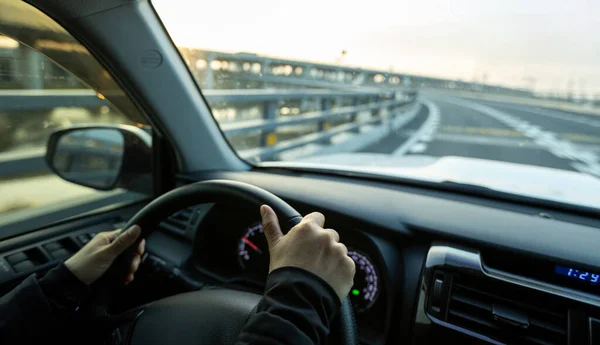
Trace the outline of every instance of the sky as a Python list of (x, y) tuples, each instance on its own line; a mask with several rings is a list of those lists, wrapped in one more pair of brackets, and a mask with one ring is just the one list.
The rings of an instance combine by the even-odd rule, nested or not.
[(152, 0), (153, 4), (175, 43), (182, 46), (233, 52), (246, 52), (279, 57), (328, 63), (339, 61), (342, 50), (348, 51), (341, 61), (343, 65), (390, 70), (394, 72), (481, 82), (532, 89), (537, 92), (574, 92), (600, 96), (600, 1), (570, 0), (372, 0), (365, 1), (345, 0), (235, 0), (223, 1), (169, 0)]

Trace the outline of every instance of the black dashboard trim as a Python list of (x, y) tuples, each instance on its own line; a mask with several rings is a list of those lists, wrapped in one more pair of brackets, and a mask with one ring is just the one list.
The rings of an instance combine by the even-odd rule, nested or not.
[(413, 331), (414, 321), (414, 317), (417, 312), (422, 272), (429, 244), (421, 241), (413, 241), (401, 250), (403, 269), (402, 276), (394, 280), (400, 284), (397, 294), (401, 294), (402, 298), (397, 298), (394, 308), (393, 318), (399, 321), (398, 332), (390, 332), (390, 336), (396, 337), (396, 343), (403, 343), (406, 339), (410, 338)]

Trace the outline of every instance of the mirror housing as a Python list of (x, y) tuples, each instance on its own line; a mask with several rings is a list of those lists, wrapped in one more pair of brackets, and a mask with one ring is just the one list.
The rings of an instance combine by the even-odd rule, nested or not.
[(45, 159), (48, 166), (55, 174), (67, 181), (84, 186), (104, 191), (120, 188), (147, 194), (153, 194), (152, 170), (153, 172), (152, 136), (147, 132), (139, 127), (124, 125), (85, 125), (62, 128), (52, 133), (48, 141)]

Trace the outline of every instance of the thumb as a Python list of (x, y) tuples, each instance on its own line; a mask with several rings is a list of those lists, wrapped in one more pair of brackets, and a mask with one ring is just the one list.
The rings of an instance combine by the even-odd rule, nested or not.
[(262, 217), (263, 230), (268, 243), (269, 249), (273, 248), (283, 236), (282, 232), (279, 225), (278, 219), (274, 211), (270, 207), (266, 205), (262, 205), (260, 208), (260, 212)]
[(128, 229), (120, 234), (109, 246), (110, 251), (116, 256), (117, 256), (127, 249), (129, 247), (135, 243), (141, 232), (141, 228), (137, 225), (133, 225)]

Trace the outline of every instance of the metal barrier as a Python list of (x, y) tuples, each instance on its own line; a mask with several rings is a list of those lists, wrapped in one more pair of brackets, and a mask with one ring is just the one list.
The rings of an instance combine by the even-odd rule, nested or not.
[[(414, 102), (417, 96), (415, 90), (360, 90), (356, 91), (301, 89), (281, 90), (256, 89), (258, 90), (206, 90), (202, 93), (214, 109), (220, 106), (235, 107), (249, 104), (262, 107), (262, 118), (245, 121), (237, 121), (219, 124), (226, 137), (232, 137), (258, 134), (260, 138), (259, 146), (241, 153), (243, 157), (264, 160), (276, 159), (279, 154), (288, 150), (312, 143), (327, 144), (329, 139), (341, 133), (356, 131), (362, 126), (383, 124), (399, 114), (399, 109)], [(50, 109), (60, 106), (67, 107), (97, 107), (107, 104), (103, 96), (91, 91), (77, 90), (23, 91), (0, 91), (0, 112), (13, 110)], [(34, 169), (40, 169), (44, 167), (42, 156), (24, 156), (20, 158), (13, 155), (8, 159), (0, 154), (0, 177), (17, 176), (29, 173), (35, 173)], [(277, 128), (302, 125), (317, 124), (317, 131), (281, 142), (277, 140)], [(319, 109), (290, 116), (279, 116), (279, 108), (287, 102), (314, 101)], [(334, 121), (339, 121), (335, 127), (328, 124)], [(388, 115), (382, 116), (383, 109)]]

